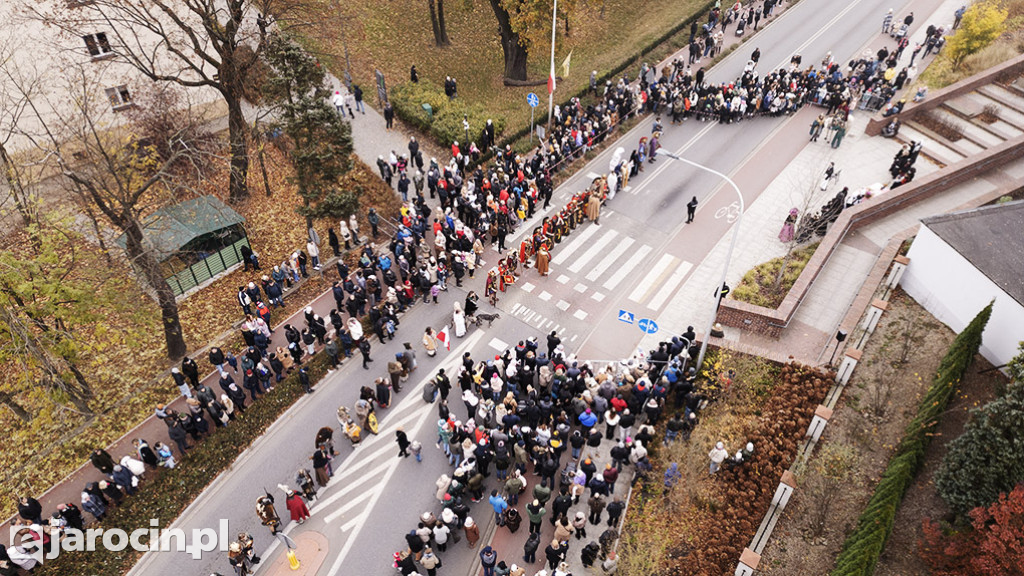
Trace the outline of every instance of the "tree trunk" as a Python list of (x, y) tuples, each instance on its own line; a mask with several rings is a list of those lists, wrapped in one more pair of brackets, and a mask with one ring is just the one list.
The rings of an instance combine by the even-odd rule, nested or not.
[(501, 6), (500, 0), (489, 0), (498, 22), (504, 59), (504, 78), (522, 81), (527, 79), (527, 49), (521, 45), (519, 35), (512, 30), (509, 13)]
[(172, 359), (177, 359), (185, 355), (187, 350), (180, 321), (177, 302), (173, 291), (161, 272), (159, 263), (152, 251), (146, 250), (143, 244), (143, 232), (139, 222), (135, 219), (125, 227), (126, 247), (128, 255), (132, 262), (136, 264), (148, 283), (156, 292), (158, 304), (161, 310), (162, 322), (168, 357)]
[(438, 23), (440, 35), (441, 45), (447, 46), (451, 44), (451, 42), (448, 36), (446, 26), (446, 22), (444, 10), (444, 0), (437, 0), (438, 19)]
[(7, 407), (19, 418), (26, 423), (30, 423), (33, 417), (30, 412), (29, 412), (17, 402), (11, 394), (0, 391), (0, 405), (3, 405)]
[(70, 371), (72, 372), (84, 398), (90, 399), (94, 397), (94, 393), (89, 383), (85, 378), (83, 373), (78, 369), (76, 365), (72, 363), (65, 358), (65, 362), (66, 362)]
[(231, 153), (229, 188), (230, 194), (229, 198), (232, 203), (236, 203), (246, 199), (248, 195), (247, 182), (247, 176), (249, 161), (247, 153), (247, 145), (246, 140), (247, 124), (242, 109), (240, 96), (225, 93), (225, 99), (228, 105), (228, 117), (229, 137)]
[(443, 47), (444, 43), (441, 33), (436, 8), (435, 0), (428, 0), (429, 13), (431, 22), (435, 45)]
[(12, 161), (4, 144), (0, 141), (0, 166), (3, 170), (8, 184), (15, 207), (22, 218), (25, 226), (29, 226), (38, 222), (35, 212), (35, 207), (33, 199), (24, 187), (15, 165)]
[(258, 155), (258, 160), (265, 189), (266, 198), (270, 198), (272, 194), (269, 184), (268, 174), (265, 164), (265, 150), (266, 140), (260, 129), (258, 120), (254, 126), (254, 136), (256, 140)]

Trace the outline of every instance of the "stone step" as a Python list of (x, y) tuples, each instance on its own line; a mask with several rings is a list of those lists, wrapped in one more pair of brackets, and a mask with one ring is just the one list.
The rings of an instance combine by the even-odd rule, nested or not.
[(940, 119), (956, 123), (964, 127), (964, 137), (981, 147), (986, 149), (1000, 144), (1006, 140), (1006, 138), (1001, 137), (992, 131), (988, 130), (988, 124), (977, 118), (971, 120), (967, 120), (962, 118), (943, 107), (932, 109), (930, 113), (934, 116)]
[(1015, 109), (1016, 111), (1024, 113), (1024, 97), (1015, 91), (998, 84), (990, 84), (978, 88), (977, 92), (1000, 102)]
[[(947, 114), (951, 117), (959, 119), (966, 123), (970, 123), (986, 133), (990, 134), (992, 138), (1002, 142), (1019, 136), (1024, 132), (1004, 122), (998, 121), (991, 123), (984, 122), (977, 118), (970, 120), (965, 118), (956, 110), (948, 106), (948, 102), (944, 102), (939, 108), (932, 109), (942, 113)], [(1002, 106), (999, 111), (1003, 111)]]
[[(918, 132), (936, 142), (940, 143), (963, 157), (971, 156), (984, 151), (984, 148), (964, 137), (956, 141), (951, 141), (933, 130), (921, 124), (918, 121), (912, 120), (906, 123), (911, 126)], [(964, 121), (958, 119), (957, 123), (963, 125)]]
[(1003, 99), (1003, 94), (1008, 93), (1004, 88), (1001, 93), (988, 89), (992, 87), (983, 87), (976, 91), (963, 96), (973, 100), (983, 105), (995, 105), (999, 107), (999, 114), (1000, 119), (1020, 129), (1024, 129), (1024, 114), (1011, 103)]
[(931, 138), (917, 130), (911, 123), (906, 123), (901, 128), (898, 134), (898, 139), (903, 142), (908, 144), (912, 141), (922, 142), (922, 149), (921, 154), (937, 163), (942, 167), (961, 161), (966, 157), (949, 148), (942, 143)]

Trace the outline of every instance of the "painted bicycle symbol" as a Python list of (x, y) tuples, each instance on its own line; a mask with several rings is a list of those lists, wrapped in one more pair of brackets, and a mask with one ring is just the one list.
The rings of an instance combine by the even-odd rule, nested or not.
[(740, 214), (740, 207), (737, 202), (733, 202), (729, 205), (718, 209), (715, 214), (716, 219), (726, 218), (727, 222), (732, 223), (736, 221)]

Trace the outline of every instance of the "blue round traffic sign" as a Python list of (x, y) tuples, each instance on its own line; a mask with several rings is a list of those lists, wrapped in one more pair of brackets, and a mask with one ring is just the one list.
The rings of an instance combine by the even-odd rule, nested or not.
[(651, 319), (645, 318), (640, 320), (637, 324), (640, 330), (648, 334), (653, 334), (657, 332), (659, 328), (656, 322)]
[(538, 106), (540, 101), (538, 96), (533, 92), (527, 94), (527, 101), (530, 107), (534, 107)]

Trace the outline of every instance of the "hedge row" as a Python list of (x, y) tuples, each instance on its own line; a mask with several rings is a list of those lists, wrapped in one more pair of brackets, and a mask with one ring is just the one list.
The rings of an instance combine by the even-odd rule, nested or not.
[(980, 347), (982, 335), (993, 309), (990, 302), (955, 339), (941, 363), (931, 386), (919, 405), (916, 417), (908, 424), (903, 437), (859, 519), (856, 529), (846, 538), (831, 576), (872, 576), (881, 553), (892, 530), (896, 512), (907, 490), (922, 466), (932, 432), (946, 408), (957, 384), (962, 378)]
[[(434, 125), (442, 120), (447, 125), (451, 120), (439, 118), (436, 94), (447, 101), (443, 92), (422, 80), (418, 84), (424, 87), (418, 88), (410, 82), (397, 85), (390, 91), (389, 96), (396, 113), (401, 119), (434, 136), (442, 146), (448, 146), (454, 140), (458, 140), (465, 135), (462, 124), (462, 112), (457, 112), (457, 131), (444, 125), (434, 129), (421, 105), (424, 101), (434, 107), (435, 115)], [(699, 7), (692, 15), (678, 23), (667, 31), (624, 59), (616, 66), (598, 78), (598, 86), (602, 85), (609, 80), (613, 81), (629, 67), (637, 64), (641, 59), (657, 49), (674, 36), (688, 29), (692, 22), (701, 23), (717, 2), (712, 0)], [(519, 140), (528, 137), (531, 128), (527, 123), (513, 132), (498, 139), (497, 147), (503, 148), (507, 145), (514, 145)], [(590, 92), (589, 84), (563, 100), (560, 105), (565, 107), (574, 98), (582, 99)], [(485, 112), (480, 120), (474, 123), (474, 115), (468, 117), (477, 137), (487, 117)], [(501, 135), (505, 120), (491, 117), (496, 126), (496, 134)], [(482, 150), (481, 164), (490, 159), (492, 153), (488, 150)], [(545, 117), (536, 122), (547, 121)], [(449, 134), (447, 138), (438, 135)]]
[[(195, 445), (173, 470), (161, 469), (148, 471), (147, 475), (154, 476), (144, 483), (138, 494), (125, 498), (120, 506), (111, 509), (99, 527), (110, 528), (119, 527), (129, 531), (141, 527), (149, 527), (150, 519), (160, 519), (160, 527), (167, 527), (225, 470), (230, 467), (237, 457), (298, 399), (305, 394), (296, 372), (275, 386), (273, 390), (247, 406), (244, 412), (226, 427), (216, 429), (211, 435)], [(45, 576), (80, 576), (84, 574), (103, 576), (120, 576), (129, 570), (138, 560), (141, 554), (128, 548), (120, 552), (109, 551), (100, 545), (92, 552), (62, 552), (58, 558), (46, 562), (33, 573)], [(327, 373), (328, 360), (322, 351), (305, 363), (312, 383), (317, 382)]]
[[(496, 118), (490, 117), (482, 105), (469, 103), (463, 99), (449, 99), (439, 87), (428, 81), (422, 80), (417, 83), (408, 82), (394, 87), (389, 94), (390, 101), (397, 115), (406, 122), (414, 126), (421, 131), (429, 134), (443, 146), (448, 146), (454, 141), (461, 141), (465, 143), (464, 149), (469, 149), (463, 122), (465, 116), (471, 127), (470, 140), (479, 142), (486, 120), (491, 119), (495, 127), (495, 133), (499, 134), (504, 130), (505, 119), (501, 117)], [(423, 108), (422, 104), (429, 104), (432, 109), (432, 116)]]

